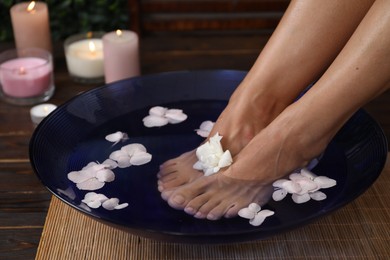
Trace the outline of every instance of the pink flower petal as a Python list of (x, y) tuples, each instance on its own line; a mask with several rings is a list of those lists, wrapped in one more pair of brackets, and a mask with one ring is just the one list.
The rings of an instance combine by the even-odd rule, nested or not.
[(260, 211), (261, 209), (260, 205), (259, 205), (256, 203), (250, 203), (248, 207), (248, 209), (256, 213)]
[(310, 179), (311, 180), (315, 180), (313, 179), (317, 177), (317, 175), (316, 175), (312, 172), (305, 168), (302, 168), (301, 171), (301, 175)]
[(169, 123), (174, 124), (180, 123), (186, 120), (187, 119), (187, 115), (183, 113), (183, 111), (179, 109), (169, 109), (165, 114), (165, 116), (168, 120)]
[(207, 138), (209, 136), (210, 132), (209, 131), (201, 130), (202, 129), (197, 129), (195, 130), (198, 135), (202, 137)]
[(273, 187), (279, 188), (283, 188), (283, 184), (288, 181), (290, 180), (284, 179), (278, 179), (280, 180), (275, 180), (277, 181), (273, 182), (273, 185), (272, 183)]
[(114, 169), (118, 167), (118, 166), (117, 162), (111, 159), (106, 159), (102, 164), (106, 166), (106, 168), (110, 169)]
[(109, 169), (105, 169), (98, 171), (96, 174), (96, 178), (101, 182), (111, 182), (115, 180), (115, 174)]
[(93, 166), (99, 164), (96, 162), (89, 162), (87, 165), (82, 168), (82, 170), (88, 169), (89, 168)]
[(314, 182), (318, 184), (320, 188), (324, 189), (332, 187), (336, 185), (337, 184), (336, 180), (329, 178), (325, 176), (319, 176), (314, 179)]
[(247, 208), (242, 208), (244, 209), (240, 209), (238, 213), (239, 216), (243, 218), (250, 219), (254, 218), (254, 217), (256, 213), (253, 211)]
[(209, 121), (206, 121), (202, 122), (199, 128), (201, 130), (205, 131), (210, 132), (214, 126), (215, 123), (211, 121), (207, 120)]
[(168, 124), (168, 119), (164, 117), (161, 117), (153, 115), (148, 115), (150, 116), (146, 116), (143, 120), (144, 125), (147, 127), (151, 128), (152, 127), (160, 127), (165, 125)]
[(275, 212), (267, 209), (265, 209), (260, 211), (256, 214), (264, 217), (268, 217), (271, 216), (275, 214)]
[(277, 189), (279, 190), (275, 190), (272, 195), (273, 200), (278, 201), (279, 201), (283, 200), (286, 196), (287, 195), (287, 191), (283, 189)]
[(149, 113), (151, 115), (162, 117), (164, 117), (164, 116), (168, 109), (164, 107), (160, 106), (157, 106), (150, 108)]
[(248, 222), (253, 226), (257, 226), (261, 225), (264, 221), (266, 217), (265, 217), (261, 215), (256, 214), (253, 219), (252, 219)]
[(121, 150), (125, 152), (128, 156), (132, 156), (135, 153), (140, 151), (142, 152), (146, 152), (146, 149), (144, 145), (137, 143), (133, 143), (122, 147)]
[(106, 184), (103, 182), (98, 181), (96, 178), (92, 178), (84, 182), (78, 183), (75, 185), (81, 190), (96, 190), (101, 188)]
[(309, 193), (310, 197), (314, 200), (319, 201), (323, 200), (327, 198), (326, 194), (320, 191), (315, 191), (317, 192)]
[(102, 203), (100, 201), (96, 200), (92, 201), (90, 201), (86, 203), (90, 208), (98, 208), (100, 207)]
[(305, 193), (307, 193), (311, 191), (318, 190), (319, 188), (319, 186), (313, 181), (307, 178), (299, 180), (296, 181), (300, 186), (302, 190), (300, 192), (296, 192), (301, 195)]
[(288, 193), (292, 193), (291, 194), (300, 192), (302, 189), (299, 184), (296, 183), (292, 181), (288, 181), (283, 183), (283, 189), (285, 189)]
[(117, 198), (112, 198), (110, 199), (109, 199), (103, 202), (102, 206), (104, 206), (102, 207), (108, 210), (114, 210), (117, 205), (118, 207), (119, 199)]
[(118, 210), (128, 207), (129, 204), (127, 203), (121, 203), (123, 204), (118, 204), (118, 205), (114, 207), (114, 209)]
[(93, 171), (82, 170), (80, 171), (73, 171), (67, 174), (68, 179), (75, 183), (80, 183), (88, 180), (95, 177), (96, 175), (97, 174)]
[(293, 195), (292, 193), (292, 198), (295, 203), (299, 204), (304, 203), (310, 200), (310, 195), (306, 193), (306, 194), (299, 195), (299, 194), (294, 193)]
[(120, 131), (117, 131), (117, 132), (110, 134), (105, 137), (106, 140), (110, 142), (118, 143), (119, 141), (128, 139), (128, 138), (127, 134)]
[(125, 151), (121, 150), (117, 150), (113, 152), (109, 155), (109, 159), (111, 159), (115, 161), (118, 161), (119, 158), (124, 157), (128, 157), (127, 153)]
[(146, 152), (136, 152), (130, 159), (130, 163), (133, 165), (142, 165), (147, 163), (151, 161), (152, 157), (152, 155)]
[(117, 159), (118, 167), (121, 168), (126, 168), (132, 165), (130, 161), (130, 157), (126, 155), (127, 156), (122, 156), (118, 158)]

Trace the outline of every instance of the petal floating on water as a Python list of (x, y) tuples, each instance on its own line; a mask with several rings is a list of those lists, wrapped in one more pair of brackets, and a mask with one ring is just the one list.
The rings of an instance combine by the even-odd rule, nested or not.
[(102, 207), (108, 210), (114, 210), (117, 205), (118, 207), (119, 201), (119, 199), (117, 198), (113, 198), (109, 199), (103, 202), (102, 206), (104, 206)]
[(318, 184), (320, 188), (324, 188), (323, 189), (332, 187), (336, 185), (337, 184), (336, 180), (329, 178), (325, 176), (319, 176), (314, 179), (314, 182)]
[(310, 200), (310, 195), (306, 193), (307, 194), (298, 195), (300, 194), (292, 194), (292, 198), (295, 203), (299, 204), (304, 203)]
[(145, 164), (151, 161), (152, 157), (152, 155), (146, 152), (140, 152), (136, 152), (132, 157), (131, 155), (130, 162), (132, 165), (137, 165), (137, 166)]
[(169, 123), (174, 124), (180, 123), (186, 120), (187, 119), (187, 115), (183, 113), (184, 112), (180, 109), (169, 109), (165, 114), (165, 116), (168, 120)]
[(153, 115), (148, 115), (150, 116), (146, 116), (143, 120), (143, 122), (145, 126), (150, 128), (151, 127), (160, 127), (165, 125), (169, 122), (167, 118)]
[(168, 109), (164, 107), (160, 106), (157, 106), (150, 108), (149, 113), (151, 115), (162, 117), (164, 117), (164, 116)]
[(253, 211), (247, 208), (244, 208), (239, 210), (238, 215), (243, 218), (250, 219), (254, 218), (254, 217), (256, 213), (256, 212)]
[(139, 151), (144, 152), (146, 152), (147, 151), (144, 145), (143, 145), (139, 143), (134, 143), (126, 145), (122, 147), (121, 146), (121, 150), (125, 152), (128, 156), (132, 156), (135, 153)]
[(285, 198), (288, 192), (286, 190), (282, 189), (277, 189), (279, 190), (275, 190), (272, 195), (273, 200), (278, 201), (280, 201)]
[(75, 185), (81, 190), (96, 190), (101, 188), (106, 184), (103, 182), (98, 181), (96, 178), (92, 178), (84, 182), (78, 183)]

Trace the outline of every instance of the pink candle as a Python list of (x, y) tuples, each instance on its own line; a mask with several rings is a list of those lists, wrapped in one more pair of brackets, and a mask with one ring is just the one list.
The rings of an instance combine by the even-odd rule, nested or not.
[(25, 48), (34, 47), (44, 49), (50, 52), (52, 48), (51, 43), (51, 38), (49, 26), (49, 20), (48, 9), (46, 3), (32, 1), (31, 3), (23, 2), (15, 5), (11, 8), (10, 12), (12, 23), (16, 47), (20, 49), (21, 48)]
[(108, 83), (126, 78), (140, 75), (139, 54), (139, 42), (137, 34), (131, 31), (123, 31), (117, 30), (116, 32), (112, 32), (108, 33), (103, 36), (103, 43), (104, 65), (105, 79), (106, 83)]
[(18, 58), (6, 61), (0, 65), (0, 81), (4, 94), (12, 97), (21, 98), (32, 97), (41, 95), (51, 88), (52, 84), (52, 66), (48, 61), (41, 58), (33, 57), (25, 57), (21, 58)]

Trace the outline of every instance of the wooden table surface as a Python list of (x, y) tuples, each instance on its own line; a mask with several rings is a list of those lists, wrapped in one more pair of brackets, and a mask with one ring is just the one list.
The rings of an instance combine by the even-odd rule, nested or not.
[[(37, 179), (30, 165), (28, 150), (29, 140), (34, 130), (34, 126), (30, 119), (29, 111), (32, 106), (16, 106), (0, 101), (0, 255), (0, 259), (34, 259), (41, 236), (50, 201), (51, 195)], [(215, 69), (229, 69), (248, 70), (256, 59), (258, 54), (269, 36), (178, 36), (174, 37), (156, 36), (145, 37), (141, 39), (141, 62), (142, 74), (147, 74), (178, 70)], [(65, 64), (62, 46), (58, 45), (55, 50), (55, 81), (56, 91), (53, 97), (49, 102), (59, 105), (81, 92), (97, 87), (99, 85), (85, 85), (73, 82), (69, 77)], [(388, 90), (387, 92), (368, 104), (365, 108), (382, 126), (387, 136), (390, 137), (390, 94)], [(0, 43), (0, 52), (13, 47), (13, 43)]]

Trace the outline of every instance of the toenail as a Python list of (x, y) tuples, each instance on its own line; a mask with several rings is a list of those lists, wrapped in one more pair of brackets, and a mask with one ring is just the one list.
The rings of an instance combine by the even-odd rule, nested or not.
[(187, 207), (183, 210), (188, 214), (193, 215), (195, 214), (195, 210), (191, 207)]
[(204, 214), (200, 212), (198, 212), (193, 216), (196, 218), (202, 219), (205, 218)]
[(175, 197), (174, 195), (173, 202), (180, 205), (184, 203), (185, 202), (185, 198), (184, 197), (180, 195), (176, 195)]
[(217, 220), (218, 218), (213, 214), (208, 214), (207, 217), (208, 220)]

